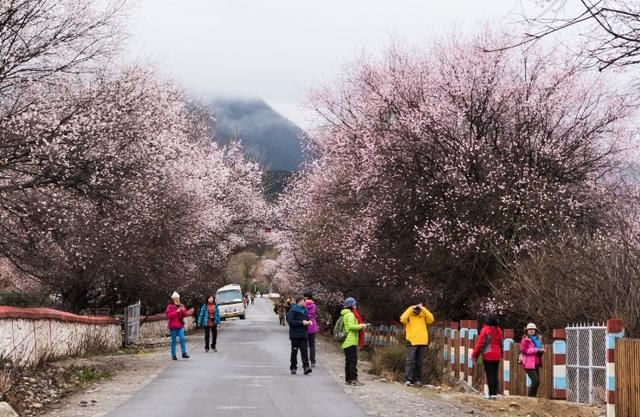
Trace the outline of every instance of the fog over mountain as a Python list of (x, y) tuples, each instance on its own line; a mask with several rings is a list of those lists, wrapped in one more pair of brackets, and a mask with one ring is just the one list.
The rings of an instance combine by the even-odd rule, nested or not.
[(303, 130), (274, 110), (264, 100), (256, 99), (217, 98), (210, 103), (210, 108), (214, 111), (216, 136), (221, 143), (226, 143), (235, 138), (239, 138), (247, 151), (248, 156), (261, 164), (264, 169), (278, 171), (294, 171), (298, 170), (304, 159), (301, 140), (304, 134)]

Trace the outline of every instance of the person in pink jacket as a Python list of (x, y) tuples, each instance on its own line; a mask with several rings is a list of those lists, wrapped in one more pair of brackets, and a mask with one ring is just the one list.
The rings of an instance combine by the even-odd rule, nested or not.
[(307, 310), (309, 320), (311, 321), (311, 325), (307, 328), (308, 334), (308, 344), (310, 359), (310, 363), (312, 368), (316, 367), (316, 335), (319, 330), (317, 319), (317, 309), (315, 304), (313, 300), (313, 295), (311, 292), (307, 292), (304, 294), (305, 300), (305, 306)]
[(179, 338), (182, 354), (182, 358), (187, 359), (189, 358), (186, 347), (184, 324), (184, 319), (187, 315), (186, 307), (180, 302), (180, 295), (175, 291), (172, 295), (172, 302), (167, 306), (165, 314), (168, 320), (168, 326), (171, 336), (171, 355), (173, 360), (177, 360), (176, 351), (176, 338)]
[(542, 365), (542, 357), (545, 351), (543, 347), (542, 339), (538, 332), (537, 326), (533, 323), (529, 323), (525, 329), (525, 333), (520, 344), (520, 360), (525, 370), (531, 381), (531, 384), (528, 393), (528, 397), (537, 397), (538, 390), (540, 383), (540, 369)]

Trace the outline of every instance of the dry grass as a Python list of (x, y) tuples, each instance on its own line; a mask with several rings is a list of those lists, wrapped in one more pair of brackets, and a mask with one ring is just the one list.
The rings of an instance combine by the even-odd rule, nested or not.
[[(392, 381), (404, 381), (405, 373), (406, 353), (407, 349), (405, 345), (400, 344), (373, 350), (370, 355), (371, 361), (371, 373), (381, 376)], [(436, 385), (441, 383), (443, 378), (443, 368), (444, 366), (440, 347), (432, 343), (427, 350), (424, 359), (422, 369), (422, 382), (428, 384)]]

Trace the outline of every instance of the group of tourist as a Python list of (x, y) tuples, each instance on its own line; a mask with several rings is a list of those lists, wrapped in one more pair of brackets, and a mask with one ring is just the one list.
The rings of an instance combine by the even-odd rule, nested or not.
[(316, 335), (319, 330), (317, 319), (317, 312), (312, 293), (305, 293), (304, 296), (296, 297), (293, 303), (289, 306), (286, 315), (286, 321), (289, 326), (289, 336), (291, 343), (290, 370), (291, 374), (296, 374), (298, 366), (297, 358), (300, 351), (301, 360), (304, 374), (308, 375), (312, 373), (312, 368), (316, 367)]
[[(303, 368), (306, 375), (311, 373), (316, 361), (315, 338), (318, 331), (316, 306), (309, 292), (302, 297), (282, 299), (273, 309), (279, 316), (281, 325), (285, 326), (285, 316), (290, 328), (291, 352), (290, 371), (296, 375), (298, 351), (301, 355)], [(422, 366), (429, 341), (428, 327), (435, 322), (434, 315), (418, 300), (406, 309), (400, 317), (400, 321), (405, 327), (405, 336), (407, 348), (405, 366), (405, 386), (422, 387)], [(488, 314), (479, 335), (471, 358), (485, 370), (488, 392), (485, 399), (497, 399), (500, 361), (503, 356), (503, 334), (495, 314)], [(365, 344), (364, 330), (368, 324), (364, 323), (358, 309), (358, 304), (354, 298), (350, 297), (344, 300), (337, 326), (342, 327), (343, 335), (339, 338), (345, 359), (345, 384), (355, 386), (364, 385), (359, 381), (357, 368), (358, 352)], [(544, 350), (537, 326), (533, 323), (528, 323), (520, 345), (520, 361), (531, 381), (528, 393), (529, 397), (536, 397), (540, 383), (540, 372)]]
[[(181, 302), (179, 293), (175, 292), (171, 295), (172, 301), (167, 307), (165, 313), (168, 320), (168, 326), (170, 333), (170, 351), (173, 360), (177, 360), (176, 344), (178, 339), (180, 343), (182, 358), (187, 359), (190, 357), (187, 352), (185, 337), (185, 324), (184, 320), (187, 315), (187, 309)], [(219, 309), (215, 301), (215, 297), (212, 295), (207, 298), (207, 301), (200, 309), (197, 320), (197, 325), (204, 329), (205, 348), (205, 352), (209, 352), (210, 348), (213, 352), (217, 352), (217, 328), (221, 320)]]
[[(308, 376), (316, 365), (316, 335), (319, 330), (317, 309), (312, 293), (308, 292), (301, 296), (280, 301), (273, 309), (278, 314), (281, 325), (289, 324), (289, 338), (291, 343), (290, 370), (291, 374), (296, 374), (298, 369), (298, 353), (300, 353), (303, 371)], [(405, 386), (422, 386), (421, 378), (424, 356), (429, 343), (428, 327), (435, 322), (434, 316), (421, 302), (417, 302), (407, 308), (401, 316), (400, 321), (405, 327), (405, 335), (407, 348), (405, 370)], [(340, 333), (339, 339), (345, 358), (345, 384), (353, 386), (364, 385), (358, 378), (358, 351), (362, 349), (365, 343), (364, 329), (369, 325), (363, 321), (358, 308), (358, 303), (352, 296), (343, 301), (343, 305), (334, 334)], [(485, 399), (497, 399), (500, 362), (503, 356), (504, 337), (495, 314), (488, 314), (476, 342), (472, 357), (477, 364), (484, 367), (488, 389)], [(531, 382), (529, 386), (528, 396), (536, 398), (540, 382), (540, 373), (544, 351), (542, 338), (535, 323), (528, 323), (521, 341), (519, 362), (524, 368)], [(171, 339), (170, 351), (173, 360), (177, 360), (176, 344), (179, 339), (183, 359), (189, 359), (185, 343), (184, 320), (187, 315), (187, 309), (180, 301), (180, 295), (176, 291), (172, 295), (172, 302), (165, 308)], [(220, 314), (213, 295), (209, 297), (198, 313), (197, 325), (205, 329), (205, 352), (212, 350), (216, 353), (217, 327), (220, 322)]]
[[(489, 314), (486, 318), (477, 340), (472, 357), (478, 364), (484, 366), (488, 388), (488, 393), (484, 395), (486, 399), (496, 399), (498, 393), (500, 360), (503, 356), (504, 342), (502, 330), (499, 325), (497, 317), (493, 314)], [(545, 350), (542, 342), (542, 338), (537, 327), (534, 323), (530, 323), (525, 327), (525, 332), (520, 343), (520, 353), (519, 362), (524, 368), (531, 382), (528, 391), (528, 397), (537, 397), (540, 380), (542, 361)]]

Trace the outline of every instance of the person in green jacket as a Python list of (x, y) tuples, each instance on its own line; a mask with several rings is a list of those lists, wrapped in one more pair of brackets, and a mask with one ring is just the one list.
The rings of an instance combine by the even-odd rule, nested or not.
[(344, 308), (341, 312), (344, 328), (347, 333), (347, 337), (341, 345), (345, 355), (345, 381), (346, 385), (360, 386), (365, 385), (358, 380), (357, 361), (358, 363), (358, 345), (359, 331), (365, 328), (368, 324), (359, 323), (354, 314), (354, 310), (358, 307), (355, 298), (348, 297), (343, 304)]

